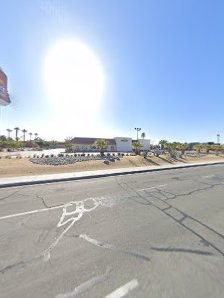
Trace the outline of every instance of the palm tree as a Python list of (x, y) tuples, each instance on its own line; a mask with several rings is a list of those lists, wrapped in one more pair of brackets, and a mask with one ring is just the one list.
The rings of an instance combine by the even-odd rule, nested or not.
[(30, 141), (31, 141), (32, 133), (31, 132), (29, 133), (30, 137)]
[(25, 135), (27, 131), (27, 130), (24, 129), (22, 130), (23, 134), (23, 140), (25, 143)]
[(201, 144), (197, 144), (199, 145), (196, 145), (192, 148), (196, 150), (198, 154), (201, 153), (202, 148), (203, 150), (203, 145)]
[(104, 152), (107, 148), (108, 146), (108, 142), (106, 140), (102, 139), (98, 139), (94, 142), (94, 146), (99, 149), (100, 149), (100, 152), (101, 156), (104, 156)]
[(37, 139), (38, 133), (34, 133), (35, 137), (35, 139)]
[(73, 138), (72, 137), (68, 137), (67, 139), (66, 137), (64, 144), (65, 144), (66, 152), (72, 152), (73, 144), (72, 142)]
[(176, 157), (176, 151), (178, 144), (177, 142), (173, 142), (171, 143), (167, 142), (166, 144), (165, 142), (164, 148), (169, 152), (170, 156), (170, 157), (174, 158), (172, 157)]
[(166, 140), (161, 140), (159, 143), (160, 146), (161, 144), (161, 149), (164, 150), (165, 145), (169, 142)]
[(138, 142), (133, 142), (133, 144), (132, 145), (135, 151), (135, 154), (138, 155), (140, 154), (140, 150), (143, 146)]
[(16, 127), (14, 128), (16, 136), (15, 137), (16, 141), (18, 141), (18, 131), (21, 129), (18, 127)]
[(180, 143), (180, 145), (179, 143), (177, 147), (180, 151), (181, 149), (181, 154), (184, 155), (187, 148), (188, 148), (188, 144), (186, 143)]
[(142, 132), (141, 137), (143, 140), (146, 136), (145, 132)]
[(10, 133), (14, 130), (8, 129), (5, 130), (8, 132), (8, 139), (10, 139)]

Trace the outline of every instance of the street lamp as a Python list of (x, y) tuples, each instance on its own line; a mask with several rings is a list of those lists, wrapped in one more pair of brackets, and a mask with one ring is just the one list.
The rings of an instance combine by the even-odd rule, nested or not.
[(138, 132), (142, 129), (140, 128), (135, 128), (135, 129), (137, 132), (137, 142), (138, 140)]

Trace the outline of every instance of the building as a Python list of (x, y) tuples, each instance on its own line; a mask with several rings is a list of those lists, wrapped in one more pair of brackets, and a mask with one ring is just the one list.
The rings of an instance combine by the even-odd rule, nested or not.
[(7, 77), (6, 75), (0, 67), (0, 106), (6, 106), (11, 103), (10, 98), (8, 93), (7, 84)]
[(72, 139), (72, 148), (73, 150), (78, 152), (89, 151), (99, 151), (98, 149), (94, 147), (94, 145), (95, 141), (99, 139), (103, 139), (107, 141), (108, 145), (107, 149), (104, 151), (113, 152), (132, 152), (132, 140), (131, 138), (123, 137), (116, 137), (111, 139), (105, 138), (90, 138), (76, 137)]
[(138, 140), (141, 145), (142, 145), (141, 150), (146, 151), (150, 150), (150, 145), (151, 147), (150, 140), (151, 139), (140, 139)]

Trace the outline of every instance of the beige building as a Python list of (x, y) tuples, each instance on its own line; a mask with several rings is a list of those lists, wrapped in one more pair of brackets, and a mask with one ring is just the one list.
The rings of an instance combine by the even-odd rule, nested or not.
[(91, 138), (75, 137), (72, 141), (73, 146), (72, 147), (73, 150), (78, 152), (89, 151), (99, 151), (98, 149), (94, 148), (94, 144), (96, 140), (101, 139), (103, 139), (107, 141), (108, 145), (107, 149), (104, 151), (115, 152), (132, 152), (132, 140), (131, 138), (121, 137), (116, 137), (112, 139), (104, 138)]

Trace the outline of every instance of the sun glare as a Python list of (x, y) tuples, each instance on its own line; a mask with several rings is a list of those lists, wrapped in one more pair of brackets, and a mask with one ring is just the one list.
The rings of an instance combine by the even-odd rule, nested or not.
[(48, 96), (54, 109), (58, 109), (64, 111), (64, 115), (66, 118), (68, 113), (72, 113), (80, 116), (85, 114), (86, 116), (89, 112), (93, 113), (99, 109), (102, 101), (105, 85), (105, 76), (103, 68), (100, 61), (93, 51), (88, 46), (77, 40), (65, 40), (57, 43), (50, 48), (46, 56), (44, 64), (44, 80)]

